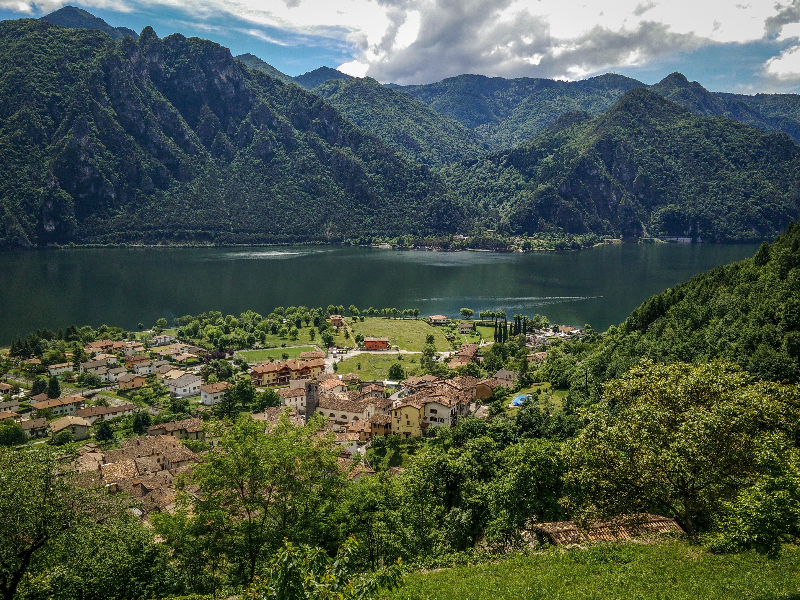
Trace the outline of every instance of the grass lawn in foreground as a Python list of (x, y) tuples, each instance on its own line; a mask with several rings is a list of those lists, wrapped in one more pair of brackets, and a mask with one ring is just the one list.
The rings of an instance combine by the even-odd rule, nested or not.
[(320, 349), (315, 346), (298, 346), (300, 347), (272, 348), (260, 350), (244, 351), (237, 351), (235, 356), (240, 357), (249, 362), (263, 362), (269, 360), (269, 357), (273, 357), (276, 360), (281, 361), (284, 353), (289, 355), (289, 359), (297, 359), (302, 352), (313, 351), (317, 351)]
[(355, 334), (374, 337), (388, 337), (391, 345), (413, 352), (421, 352), (425, 344), (426, 335), (434, 334), (436, 349), (442, 351), (450, 349), (450, 344), (442, 332), (440, 328), (429, 325), (426, 320), (400, 319), (389, 319), (377, 317), (367, 317), (364, 322), (347, 319), (348, 323)]
[(404, 587), (381, 596), (381, 600), (531, 600), (638, 599), (645, 600), (748, 599), (797, 600), (800, 596), (800, 548), (786, 545), (779, 559), (769, 559), (751, 552), (737, 555), (715, 555), (683, 541), (673, 540), (658, 544), (622, 543), (567, 550), (553, 549), (537, 555), (512, 558), (495, 563), (481, 564), (407, 575)]
[[(342, 374), (351, 372), (357, 374), (363, 381), (378, 380), (384, 380), (388, 378), (388, 372), (391, 365), (397, 362), (401, 363), (407, 372), (412, 370), (419, 369), (419, 361), (422, 355), (421, 354), (402, 354), (402, 360), (398, 361), (398, 352), (387, 352), (384, 354), (373, 354), (367, 353), (361, 354), (345, 359), (338, 364), (338, 373)], [(416, 362), (411, 362), (412, 357)], [(358, 364), (362, 366), (358, 370)]]

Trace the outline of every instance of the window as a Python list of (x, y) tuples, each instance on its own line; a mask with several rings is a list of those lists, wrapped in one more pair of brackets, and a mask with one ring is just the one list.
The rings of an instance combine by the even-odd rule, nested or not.
[(430, 413), (433, 414), (437, 414), (437, 409), (430, 409)]

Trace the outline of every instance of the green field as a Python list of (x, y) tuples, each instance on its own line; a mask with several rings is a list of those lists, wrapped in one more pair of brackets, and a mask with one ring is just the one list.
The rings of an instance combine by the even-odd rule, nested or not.
[(348, 323), (355, 334), (361, 334), (365, 336), (380, 337), (388, 337), (391, 345), (413, 352), (421, 352), (425, 343), (426, 335), (434, 334), (437, 350), (441, 351), (450, 349), (450, 345), (440, 328), (431, 326), (424, 320), (389, 319), (377, 317), (367, 317), (364, 322), (355, 322), (351, 319), (347, 319)]
[(317, 351), (320, 349), (315, 346), (299, 346), (295, 347), (290, 347), (282, 348), (280, 347), (260, 350), (244, 351), (239, 351), (235, 353), (235, 357), (240, 357), (244, 359), (248, 362), (263, 362), (269, 360), (271, 356), (275, 360), (281, 360), (284, 353), (289, 355), (289, 359), (297, 359), (302, 352), (311, 351)]
[[(351, 372), (359, 375), (361, 379), (365, 381), (376, 380), (384, 380), (388, 378), (388, 372), (391, 365), (398, 362), (398, 352), (388, 352), (384, 354), (372, 354), (366, 353), (357, 355), (342, 361), (338, 365), (338, 373), (346, 373)], [(402, 354), (402, 360), (399, 361), (403, 366), (407, 372), (419, 369), (419, 361), (422, 354)], [(360, 363), (361, 369), (357, 368)], [(413, 358), (415, 362), (410, 362)]]
[(779, 559), (769, 559), (754, 553), (731, 555), (714, 555), (683, 541), (669, 541), (662, 544), (612, 544), (567, 550), (553, 549), (540, 554), (514, 558), (494, 563), (473, 565), (408, 575), (402, 588), (381, 596), (381, 600), (480, 600), (659, 599), (679, 600), (712, 599), (772, 599), (797, 600), (800, 596), (800, 548), (786, 546)]

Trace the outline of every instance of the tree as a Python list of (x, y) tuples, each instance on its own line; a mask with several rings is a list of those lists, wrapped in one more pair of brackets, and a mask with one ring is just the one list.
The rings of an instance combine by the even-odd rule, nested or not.
[(312, 327), (312, 328), (309, 329), (309, 336), (311, 341), (314, 341), (316, 336), (316, 329)]
[(137, 412), (133, 417), (132, 428), (135, 433), (139, 435), (143, 435), (147, 433), (147, 429), (151, 424), (152, 420), (150, 414), (147, 412)]
[(115, 436), (113, 430), (110, 425), (107, 421), (100, 421), (96, 428), (95, 433), (95, 439), (101, 443), (105, 443), (113, 441)]
[(164, 318), (159, 318), (156, 322), (156, 329), (160, 330), (164, 330), (167, 326), (167, 320)]
[(55, 445), (60, 446), (68, 444), (74, 442), (74, 436), (71, 430), (65, 429), (57, 433), (53, 441)]
[(35, 377), (31, 390), (31, 394), (32, 396), (44, 393), (46, 393), (48, 388), (48, 380), (43, 377)]
[(470, 319), (474, 314), (474, 310), (469, 308), (461, 308), (460, 310), (460, 314), (466, 319)]
[(256, 395), (253, 404), (254, 411), (262, 411), (268, 407), (276, 407), (281, 405), (281, 397), (274, 389), (269, 388), (263, 392)]
[(28, 439), (24, 429), (11, 418), (0, 421), (0, 446), (14, 446), (26, 443)]
[(58, 378), (55, 376), (51, 376), (48, 383), (47, 392), (48, 398), (60, 398), (61, 394), (60, 384)]
[(339, 600), (367, 600), (374, 597), (381, 589), (390, 590), (402, 584), (401, 560), (375, 573), (361, 574), (354, 569), (353, 555), (357, 552), (359, 544), (354, 537), (350, 537), (339, 549), (335, 558), (331, 558), (324, 549), (305, 546), (296, 546), (288, 541), (271, 560), (265, 577), (256, 579), (248, 588), (246, 597), (261, 600), (327, 600), (335, 598)]
[(406, 373), (401, 363), (397, 362), (391, 365), (388, 372), (388, 376), (390, 380), (397, 381), (403, 381), (406, 377)]
[(226, 428), (216, 423), (211, 425), (211, 435), (217, 440), (215, 446), (192, 471), (190, 479), (200, 490), (195, 496), (179, 492), (176, 515), (163, 514), (153, 521), (157, 531), (175, 549), (183, 534), (190, 531), (217, 556), (224, 557), (231, 578), (238, 583), (249, 583), (284, 539), (295, 540), (320, 535), (325, 522), (320, 513), (344, 484), (332, 438), (316, 436), (323, 424), (318, 418), (303, 427), (293, 427), (285, 413), (268, 435), (264, 433), (264, 425), (247, 415), (241, 415), (231, 428)]
[(602, 402), (588, 414), (588, 423), (570, 445), (570, 503), (585, 517), (607, 518), (612, 516), (647, 512), (675, 518), (688, 534), (696, 535), (721, 515), (726, 504), (754, 485), (761, 475), (757, 459), (774, 435), (789, 439), (797, 428), (800, 393), (793, 387), (757, 381), (734, 366), (717, 363), (696, 366), (680, 363), (664, 366), (645, 362), (630, 370), (623, 378), (606, 384)]
[(42, 571), (46, 562), (42, 559), (59, 544), (76, 545), (84, 532), (105, 522), (116, 514), (110, 496), (74, 485), (69, 473), (60, 472), (54, 454), (45, 450), (33, 450), (21, 452), (0, 448), (0, 539), (4, 540), (0, 546), (0, 596), (5, 600), (13, 600), (24, 576), (28, 573)]

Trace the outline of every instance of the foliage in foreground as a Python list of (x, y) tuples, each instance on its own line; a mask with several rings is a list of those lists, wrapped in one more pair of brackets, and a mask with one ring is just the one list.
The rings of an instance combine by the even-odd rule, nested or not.
[(788, 545), (778, 559), (772, 559), (750, 552), (733, 555), (716, 555), (681, 540), (654, 544), (611, 544), (566, 550), (560, 549), (494, 562), (407, 575), (403, 588), (378, 596), (383, 600), (550, 600), (629, 598), (645, 600), (695, 600), (699, 598), (794, 600), (799, 592), (800, 548)]

